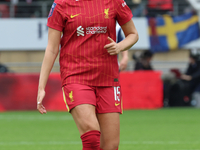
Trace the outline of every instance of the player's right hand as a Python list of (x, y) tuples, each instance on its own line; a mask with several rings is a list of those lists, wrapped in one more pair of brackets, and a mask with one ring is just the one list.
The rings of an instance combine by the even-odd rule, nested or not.
[(108, 50), (106, 51), (111, 55), (117, 55), (120, 51), (118, 44), (111, 38), (109, 36), (108, 39), (110, 42), (110, 43), (105, 45), (104, 48)]
[(38, 90), (37, 103), (37, 108), (38, 110), (41, 114), (46, 113), (46, 109), (45, 108), (42, 104), (42, 102), (45, 96), (45, 91), (43, 90)]

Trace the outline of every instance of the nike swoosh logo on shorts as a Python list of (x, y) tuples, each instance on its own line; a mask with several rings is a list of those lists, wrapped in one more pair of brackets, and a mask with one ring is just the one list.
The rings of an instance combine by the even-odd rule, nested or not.
[(115, 103), (115, 107), (116, 106), (120, 105), (120, 103)]

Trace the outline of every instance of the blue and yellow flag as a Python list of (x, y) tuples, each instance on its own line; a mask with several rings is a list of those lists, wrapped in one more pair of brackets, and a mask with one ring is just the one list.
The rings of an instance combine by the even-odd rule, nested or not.
[(199, 26), (198, 21), (198, 16), (191, 14), (193, 13), (190, 13), (179, 16), (172, 17), (168, 15), (163, 15), (162, 17), (152, 18), (148, 18), (149, 28), (150, 42), (151, 46), (151, 50), (154, 52), (165, 52), (171, 50), (175, 50), (192, 41), (199, 38), (200, 36)]

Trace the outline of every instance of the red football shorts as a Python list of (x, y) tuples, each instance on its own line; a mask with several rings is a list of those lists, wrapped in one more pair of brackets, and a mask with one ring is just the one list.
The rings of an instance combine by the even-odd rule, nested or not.
[(68, 84), (63, 87), (63, 92), (64, 100), (66, 104), (66, 106), (69, 112), (75, 107), (78, 105), (85, 104), (90, 104), (95, 106), (96, 108), (96, 113), (108, 113), (117, 112), (122, 113), (122, 112), (121, 91), (120, 86), (116, 87), (111, 87), (113, 86), (107, 87), (98, 87), (85, 85), (79, 84)]

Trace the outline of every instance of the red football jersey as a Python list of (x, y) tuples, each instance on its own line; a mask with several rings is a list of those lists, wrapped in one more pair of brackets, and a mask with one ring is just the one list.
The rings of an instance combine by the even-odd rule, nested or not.
[(62, 85), (73, 83), (84, 84), (94, 86), (119, 86), (119, 71), (118, 66), (117, 55), (111, 56), (104, 47), (110, 41), (106, 37), (110, 37), (115, 40), (116, 38), (116, 20), (121, 26), (131, 20), (132, 16), (132, 13), (130, 9), (123, 0), (55, 0), (49, 13), (47, 26), (49, 27), (64, 32), (61, 40), (60, 63), (60, 68), (62, 81)]

